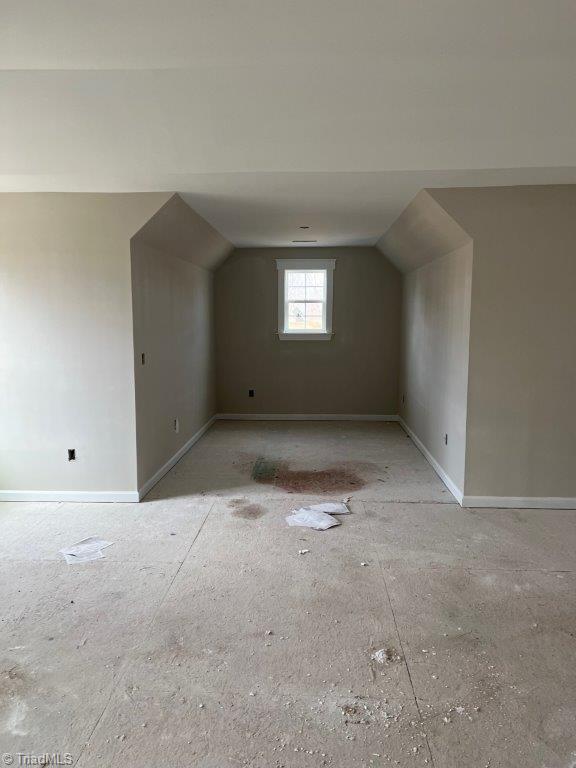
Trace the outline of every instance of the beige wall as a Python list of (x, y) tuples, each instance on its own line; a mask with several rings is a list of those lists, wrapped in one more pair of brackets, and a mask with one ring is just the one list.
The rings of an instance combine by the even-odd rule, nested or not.
[[(576, 316), (574, 293), (576, 282), (576, 185), (556, 186), (431, 189), (420, 192), (379, 244), (407, 274), (405, 282), (403, 382), (408, 394), (404, 412), (407, 423), (440, 465), (458, 485), (463, 475), (465, 505), (572, 506), (576, 503), (576, 343)], [(450, 318), (464, 319), (470, 302), (470, 329), (465, 454), (462, 449), (462, 415), (458, 416), (458, 442), (448, 441), (458, 453), (451, 457), (438, 441), (447, 416), (460, 414), (466, 369), (463, 353), (439, 364), (438, 354), (445, 358), (457, 327)], [(455, 260), (462, 249), (473, 248), (472, 289), (468, 299), (469, 276)], [(471, 244), (459, 247), (448, 259), (438, 250), (461, 240), (463, 232)], [(428, 295), (425, 313), (421, 309), (422, 292)]]
[(552, 186), (435, 190), (429, 192), (474, 237), (474, 266), (472, 300), (466, 475), (466, 496), (555, 497), (576, 499), (576, 301), (576, 185)]
[[(395, 414), (397, 410), (401, 281), (399, 273), (376, 248), (316, 248), (236, 249), (216, 274), (217, 395), (219, 412), (231, 413), (312, 413)], [(277, 279), (276, 258), (337, 258), (334, 276), (334, 335), (331, 341), (280, 341), (277, 335)], [(248, 398), (248, 388), (256, 389), (255, 399)]]
[[(132, 273), (134, 328), (134, 364), (135, 368), (138, 459), (138, 484), (140, 488), (215, 414), (213, 312), (213, 273), (177, 257), (158, 251), (136, 238), (132, 244)], [(179, 420), (179, 433), (174, 432), (174, 418)], [(145, 366), (141, 362), (141, 353), (145, 353)]]
[[(439, 257), (404, 276), (403, 295), (401, 390), (400, 413), (405, 422), (460, 491), (464, 489), (465, 467), (469, 337), (470, 331), (470, 305), (473, 261), (472, 244), (468, 243), (450, 253)], [(449, 444), (444, 444), (447, 433)]]
[[(170, 196), (165, 194), (102, 195), (94, 194), (1, 194), (0, 201), (0, 494), (7, 491), (76, 492), (119, 492), (136, 490), (136, 459), (129, 239)], [(67, 448), (76, 448), (77, 461), (67, 461)]]
[[(184, 202), (178, 195), (174, 195), (131, 240), (131, 247), (137, 449), (138, 459), (138, 487), (147, 491), (150, 482), (174, 456), (215, 414), (215, 385), (213, 287), (213, 268), (224, 259), (231, 249), (231, 244)], [(178, 420), (179, 432), (174, 429), (174, 419)], [(145, 365), (142, 365), (141, 353), (145, 353)]]

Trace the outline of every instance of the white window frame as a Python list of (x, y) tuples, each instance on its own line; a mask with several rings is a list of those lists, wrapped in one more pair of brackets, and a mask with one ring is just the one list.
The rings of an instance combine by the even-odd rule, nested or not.
[[(276, 259), (278, 278), (278, 337), (282, 340), (331, 340), (333, 333), (332, 319), (333, 309), (333, 275), (337, 259)], [(321, 332), (300, 330), (294, 331), (289, 331), (286, 326), (287, 316), (286, 316), (285, 279), (286, 270), (313, 271), (326, 271), (325, 331)]]

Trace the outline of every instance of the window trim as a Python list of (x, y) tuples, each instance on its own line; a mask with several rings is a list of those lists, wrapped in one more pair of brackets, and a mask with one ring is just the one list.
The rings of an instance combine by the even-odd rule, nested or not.
[[(278, 275), (278, 336), (280, 340), (305, 340), (309, 341), (330, 340), (333, 334), (332, 318), (333, 310), (333, 274), (336, 264), (336, 259), (323, 259), (312, 258), (308, 259), (276, 259), (276, 263)], [(312, 270), (317, 271), (326, 270), (326, 293), (325, 310), (326, 314), (325, 331), (321, 332), (300, 330), (296, 331), (286, 331), (285, 302), (285, 270)]]

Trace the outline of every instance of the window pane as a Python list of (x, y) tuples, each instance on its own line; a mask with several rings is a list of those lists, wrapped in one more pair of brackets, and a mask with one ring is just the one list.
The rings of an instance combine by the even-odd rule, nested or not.
[[(311, 287), (307, 286), (305, 290), (306, 295), (304, 296), (308, 300), (317, 300), (322, 301), (324, 298), (324, 287)], [(305, 298), (303, 297), (297, 297), (300, 298)]]
[(302, 301), (306, 299), (306, 288), (302, 286), (303, 287), (297, 287), (287, 286), (286, 291), (286, 299), (289, 301)]
[(325, 279), (326, 271), (316, 271), (314, 272), (309, 272), (305, 273), (306, 277), (306, 286), (315, 287), (323, 287), (325, 284)]
[(320, 303), (306, 303), (306, 329), (311, 330), (322, 330), (322, 313), (323, 305)]
[(305, 329), (306, 304), (290, 302), (288, 306), (288, 330)]
[(290, 316), (297, 316), (304, 317), (306, 313), (306, 304), (302, 302), (303, 303), (295, 302), (289, 302), (288, 308)]
[(287, 270), (285, 274), (286, 276), (286, 284), (289, 286), (299, 286), (303, 287), (306, 283), (306, 278), (304, 272), (291, 270)]

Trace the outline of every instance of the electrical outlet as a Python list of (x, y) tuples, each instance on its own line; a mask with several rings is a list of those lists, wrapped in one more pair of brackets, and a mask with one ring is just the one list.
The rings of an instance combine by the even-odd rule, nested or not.
[(76, 458), (75, 449), (68, 449), (68, 461), (72, 461), (76, 460)]
[(179, 420), (177, 416), (175, 419), (174, 417), (173, 425), (174, 431), (177, 433), (179, 433)]
[(249, 389), (248, 392), (248, 397), (253, 398), (255, 397), (255, 390), (253, 389)]

